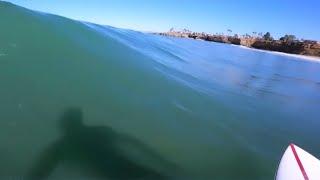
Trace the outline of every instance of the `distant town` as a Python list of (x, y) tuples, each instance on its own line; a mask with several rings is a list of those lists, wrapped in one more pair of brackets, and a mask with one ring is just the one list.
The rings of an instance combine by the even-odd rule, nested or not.
[(266, 50), (275, 51), (293, 54), (296, 54), (320, 57), (320, 42), (312, 40), (297, 39), (294, 35), (285, 35), (278, 39), (274, 39), (269, 32), (265, 33), (261, 33), (253, 32), (250, 36), (249, 34), (241, 35), (236, 34), (232, 35), (232, 30), (228, 29), (227, 32), (228, 35), (222, 34), (213, 34), (194, 32), (186, 29), (178, 30), (171, 28), (168, 32), (160, 33), (155, 33), (164, 36), (171, 36), (176, 37), (197, 39), (214, 42), (232, 44), (236, 45), (240, 45), (252, 48)]

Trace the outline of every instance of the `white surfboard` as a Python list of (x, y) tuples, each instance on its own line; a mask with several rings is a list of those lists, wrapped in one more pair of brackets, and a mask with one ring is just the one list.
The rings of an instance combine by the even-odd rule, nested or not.
[(297, 146), (293, 144), (290, 144), (288, 148), (286, 150), (280, 162), (276, 176), (275, 180), (320, 180), (320, 160), (316, 158), (307, 152)]

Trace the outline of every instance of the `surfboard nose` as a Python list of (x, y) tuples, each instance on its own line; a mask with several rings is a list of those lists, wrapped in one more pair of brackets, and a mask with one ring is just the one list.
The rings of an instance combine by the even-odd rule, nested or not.
[(277, 172), (275, 179), (278, 180), (320, 180), (320, 160), (296, 145), (292, 143), (291, 143), (286, 150), (281, 159)]

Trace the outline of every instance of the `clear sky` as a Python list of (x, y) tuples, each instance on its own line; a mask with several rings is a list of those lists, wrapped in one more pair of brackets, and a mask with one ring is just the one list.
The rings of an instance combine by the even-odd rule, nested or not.
[(293, 34), (300, 38), (320, 40), (320, 0), (7, 0), (10, 2), (32, 9), (57, 14), (75, 19), (83, 20), (117, 27), (126, 28), (144, 31), (168, 31), (171, 27), (180, 28), (186, 28), (193, 31), (213, 33), (226, 32), (227, 29), (231, 29), (235, 33), (242, 34), (256, 32), (264, 32), (269, 31), (275, 37), (286, 34)]

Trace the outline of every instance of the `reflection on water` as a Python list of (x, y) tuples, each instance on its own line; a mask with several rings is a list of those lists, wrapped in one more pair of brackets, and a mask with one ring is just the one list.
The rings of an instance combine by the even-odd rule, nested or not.
[[(62, 137), (47, 147), (42, 153), (34, 164), (29, 174), (29, 179), (44, 179), (48, 178), (55, 168), (60, 164), (69, 161), (80, 163), (84, 163), (93, 170), (95, 175), (97, 176), (114, 179), (167, 179), (170, 177), (152, 168), (133, 160), (122, 152), (118, 145), (121, 143), (126, 143), (135, 146), (140, 150), (142, 154), (151, 156), (159, 162), (166, 162), (166, 160), (159, 156), (143, 143), (126, 135), (115, 132), (112, 128), (104, 126), (87, 126), (83, 124), (82, 113), (81, 109), (75, 108), (68, 108), (62, 115), (59, 124), (62, 135)], [(172, 163), (165, 164), (171, 168), (175, 168)]]

